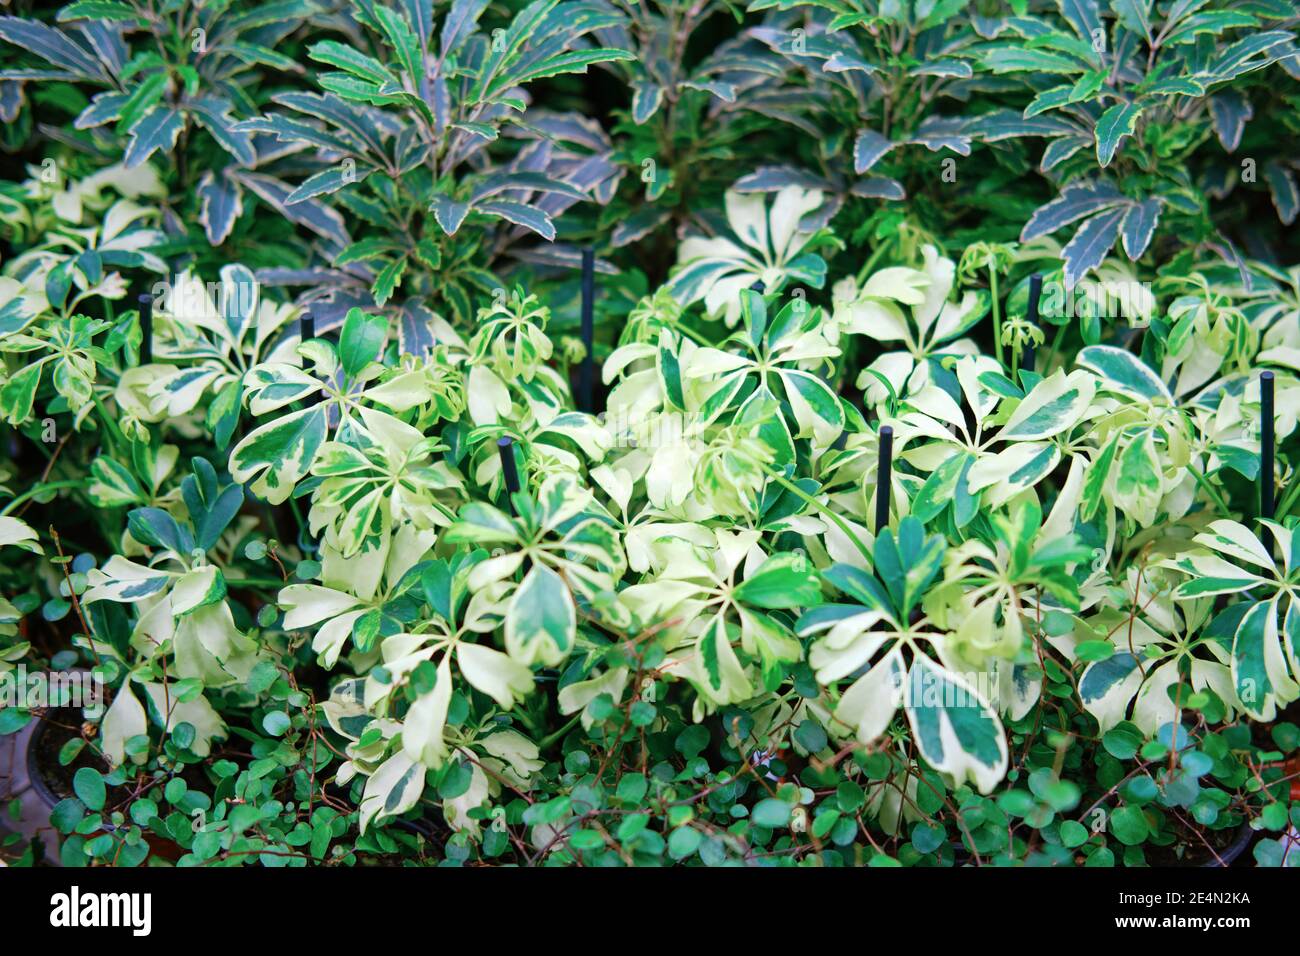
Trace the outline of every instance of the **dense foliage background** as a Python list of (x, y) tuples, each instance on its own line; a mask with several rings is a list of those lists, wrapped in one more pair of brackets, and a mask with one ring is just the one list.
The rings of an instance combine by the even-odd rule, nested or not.
[[(1295, 866), (1300, 769), (1300, 479), (1300, 243), (1300, 50), (1289, 0), (459, 0), (81, 1), (64, 6), (12, 0), (0, 22), (0, 676), (86, 668), (108, 687), (106, 713), (15, 701), (0, 710), (0, 732), (26, 742), (41, 717), (62, 862), (74, 865), (427, 864), (1123, 865), (1216, 863), (1250, 839), (1244, 861)], [(595, 250), (595, 340), (581, 336), (583, 249)], [(1272, 374), (1276, 458), (1264, 456), (1262, 373)], [(42, 846), (9, 836), (0, 851), (12, 862), (38, 863)], [(577, 387), (588, 355), (600, 376), (590, 403)], [(41, 810), (13, 794), (11, 823)], [(892, 435), (892, 471), (880, 468), (882, 429)], [(523, 490), (510, 495), (503, 460), (516, 466)]]

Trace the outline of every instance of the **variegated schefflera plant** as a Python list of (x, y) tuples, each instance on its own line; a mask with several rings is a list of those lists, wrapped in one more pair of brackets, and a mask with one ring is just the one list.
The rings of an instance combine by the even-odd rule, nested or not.
[[(141, 421), (198, 414), (214, 432), (239, 430), (227, 465), (234, 484), (222, 488), (205, 462), (182, 484), (183, 520), (148, 504), (131, 513), (129, 548), (150, 553), (147, 565), (122, 556), (91, 572), (85, 601), (135, 602), (137, 635), (165, 634), (178, 675), (216, 689), (254, 667), (256, 651), (229, 620), (222, 571), (205, 557), (247, 491), (271, 503), (298, 501), (320, 554), (315, 579), (279, 590), (280, 628), (307, 633), (320, 664), (345, 673), (322, 712), (348, 743), (339, 782), (353, 783), (365, 827), (402, 815), (435, 788), (451, 826), (476, 835), (503, 788), (528, 789), (548, 733), (538, 680), (560, 668), (557, 708), (590, 726), (603, 701), (638, 692), (616, 638), (642, 634), (659, 649), (659, 677), (688, 690), (693, 720), (782, 691), (807, 666), (820, 689), (791, 701), (789, 719), (819, 723), (830, 739), (874, 748), (902, 733), (929, 768), (990, 793), (1010, 767), (1006, 728), (1036, 706), (1048, 669), (1083, 666), (1077, 692), (1104, 732), (1126, 721), (1152, 736), (1178, 719), (1177, 689), (1214, 692), (1227, 710), (1267, 719), (1296, 694), (1290, 530), (1272, 526), (1285, 548), (1278, 563), (1241, 523), (1217, 518), (1225, 466), (1247, 469), (1255, 453), (1257, 386), (1248, 372), (1185, 368), (1189, 353), (1174, 344), (1160, 374), (1131, 351), (1095, 345), (1047, 375), (1022, 370), (1019, 383), (958, 338), (986, 313), (984, 297), (957, 289), (956, 263), (926, 248), (917, 267), (891, 266), (839, 291), (830, 313), (798, 297), (739, 290), (735, 331), (710, 345), (666, 291), (640, 303), (604, 373), (612, 388), (604, 417), (574, 411), (547, 332), (549, 309), (521, 290), (483, 309), (469, 342), (442, 324), (438, 346), (409, 355), (382, 316), (350, 311), (337, 339), (296, 340), (292, 311), (248, 295), (242, 266), (224, 270), (220, 312), (197, 283), (159, 310), (157, 360), (124, 376), (117, 401)], [(879, 426), (894, 428), (897, 453), (890, 529), (869, 530)], [(856, 338), (909, 349), (882, 355), (860, 379), (870, 420), (838, 393)], [(1283, 436), (1294, 429), (1298, 386), (1285, 372), (1290, 344), (1274, 344)], [(127, 738), (144, 713), (123, 693), (105, 725), (106, 743)], [(525, 490), (507, 497), (496, 439), (511, 437)], [(778, 236), (808, 205), (777, 203), (764, 222)], [(877, 807), (892, 829), (915, 812), (891, 797)], [(130, 487), (117, 466), (99, 465), (104, 488)], [(1216, 614), (1211, 596), (1230, 591), (1252, 595)], [(217, 736), (220, 724), (205, 712), (195, 726)], [(1228, 573), (1224, 559), (1261, 569)]]
[[(444, 327), (437, 348), (409, 356), (380, 317), (350, 312), (337, 342), (316, 338), (250, 370), (242, 385), (254, 421), (231, 453), (230, 474), (270, 501), (302, 500), (321, 555), (318, 583), (290, 584), (279, 595), (285, 629), (308, 631), (322, 664), (355, 671), (324, 708), (332, 726), (350, 741), (342, 779), (366, 778), (357, 793), (367, 825), (400, 815), (420, 801), (433, 772), (453, 825), (478, 831), (482, 804), (508, 786), (525, 787), (547, 725), (529, 711), (540, 675), (562, 668), (559, 708), (590, 723), (595, 701), (629, 693), (630, 672), (609, 637), (648, 633), (664, 655), (657, 673), (690, 689), (694, 719), (776, 692), (806, 663), (823, 688), (794, 707), (838, 739), (879, 746), (899, 712), (926, 765), (989, 793), (1010, 766), (1004, 722), (1022, 720), (1039, 700), (1048, 656), (1066, 668), (1085, 663), (1079, 694), (1104, 728), (1128, 720), (1154, 735), (1179, 713), (1164, 691), (1190, 675), (1189, 693), (1211, 688), (1229, 710), (1256, 714), (1296, 696), (1289, 658), (1264, 642), (1265, 614), (1216, 616), (1182, 575), (1210, 559), (1176, 529), (1208, 521), (1225, 465), (1252, 457), (1255, 395), (1249, 374), (1192, 374), (1197, 395), (1180, 403), (1142, 359), (1110, 345), (1084, 349), (1070, 366), (1012, 381), (994, 361), (961, 347), (918, 352), (933, 326), (947, 342), (984, 316), (981, 296), (955, 291), (955, 263), (925, 249), (920, 268), (894, 266), (871, 275), (830, 314), (800, 298), (739, 291), (736, 331), (715, 346), (702, 340), (667, 293), (643, 301), (604, 372), (612, 388), (604, 417), (574, 411), (566, 385), (550, 364), (549, 310), (522, 291), (481, 311), (478, 332), (468, 343)], [(835, 391), (855, 336), (910, 344), (905, 363), (877, 367), (866, 395), (872, 423)], [(877, 428), (895, 428), (894, 527), (873, 535), (866, 523), (874, 488)], [(525, 489), (506, 497), (496, 439), (511, 437)], [(1286, 570), (1258, 580), (1265, 607), (1288, 614)], [(1265, 660), (1261, 699), (1239, 696), (1256, 657)], [(1295, 382), (1282, 379), (1283, 407), (1295, 405)], [(1134, 607), (1137, 638), (1119, 628)], [(1208, 435), (1195, 424), (1212, 412), (1216, 428)], [(1133, 570), (1135, 540), (1149, 569)]]
[[(429, 310), (465, 326), (471, 325), (479, 299), (504, 285), (496, 275), (508, 252), (516, 259), (575, 265), (579, 254), (568, 242), (556, 243), (558, 217), (579, 202), (608, 203), (625, 170), (613, 160), (613, 144), (600, 124), (577, 113), (531, 108), (530, 85), (551, 77), (584, 72), (592, 65), (633, 59), (629, 51), (592, 44), (588, 35), (623, 24), (624, 13), (606, 4), (536, 0), (518, 10), (504, 27), (482, 24), (488, 0), (457, 0), (441, 10), (428, 0), (405, 0), (392, 4), (365, 2), (350, 9), (359, 27), (348, 42), (324, 38), (307, 48), (320, 90), (276, 92), (260, 115), (234, 125), (239, 134), (275, 143), (305, 160), (300, 182), (263, 182), (257, 193), (319, 236), (313, 270), (284, 269), (285, 283), (313, 286), (318, 331), (334, 330), (351, 307), (395, 307), (402, 312), (403, 347), (412, 353), (432, 341), (427, 324)], [(527, 237), (540, 237), (542, 244), (523, 244)]]
[[(510, 795), (539, 786), (547, 748), (575, 724), (589, 730), (649, 692), (627, 652), (629, 644), (654, 651), (654, 677), (694, 723), (744, 711), (766, 716), (756, 739), (779, 748), (796, 725), (798, 751), (823, 761), (848, 746), (879, 756), (888, 766), (863, 799), (887, 834), (919, 821), (917, 789), (929, 773), (994, 794), (1013, 765), (1012, 740), (1050, 694), (1070, 685), (1103, 733), (1170, 734), (1187, 708), (1211, 694), (1222, 714), (1268, 721), (1299, 694), (1294, 533), (1285, 521), (1266, 526), (1278, 547), (1227, 506), (1235, 481), (1259, 478), (1259, 366), (1277, 373), (1277, 435), (1288, 440), (1300, 414), (1296, 281), (1288, 271), (1251, 266), (1252, 284), (1231, 285), (1210, 262), (1160, 286), (1169, 307), (1127, 315), (1143, 348), (1098, 343), (1013, 372), (971, 340), (993, 305), (938, 248), (833, 284), (826, 308), (809, 297), (827, 271), (819, 194), (791, 186), (770, 199), (735, 192), (725, 204), (733, 237), (686, 239), (672, 283), (637, 303), (603, 372), (610, 391), (603, 416), (575, 411), (545, 302), (519, 288), (480, 308), (471, 336), (433, 315), (414, 339), (383, 315), (352, 308), (334, 334), (301, 342), (298, 308), (273, 301), (246, 266), (172, 276), (154, 310), (153, 362), (136, 364), (137, 322), (67, 318), (86, 303), (119, 297), (124, 285), (109, 274), (94, 282), (85, 253), (21, 260), (7, 283), (3, 351), (56, 365), (48, 378), (9, 364), (0, 391), (10, 421), (36, 429), (39, 409), (62, 401), (84, 431), (105, 436), (86, 493), (103, 508), (127, 509), (115, 557), (77, 571), (75, 590), (92, 626), (86, 647), (115, 665), (120, 684), (100, 729), (100, 748), (117, 765), (137, 763), (150, 723), (184, 731), (195, 755), (221, 744), (232, 707), (256, 706), (249, 689), (305, 645), (334, 678), (321, 717), (346, 741), (336, 781), (351, 788), (363, 830), (385, 826), (427, 800), (441, 803), (446, 823), (470, 839), (490, 839)], [(302, 541), (268, 547), (252, 513), (259, 501), (301, 514)], [(895, 431), (889, 527), (873, 528), (880, 428)], [(305, 554), (296, 577), (248, 578), (249, 560), (266, 566)], [(524, 488), (509, 496), (497, 442), (508, 437)], [(36, 188), (27, 216), (74, 208)], [(50, 346), (50, 334), (88, 322), (82, 345)], [(538, 851), (553, 839), (564, 815), (531, 824)], [(29, 528), (6, 518), (9, 544), (31, 545)], [(197, 440), (216, 451), (182, 465), (181, 448)], [(269, 599), (253, 621), (245, 607), (249, 588)]]
[[(179, 3), (90, 2), (0, 19), (0, 116), (5, 146), (27, 143), (25, 181), (0, 184), (0, 420), (26, 441), (24, 460), (0, 463), (0, 671), (39, 654), (35, 610), (113, 688), (112, 706), (87, 739), (112, 765), (109, 785), (202, 762), (216, 795), (248, 797), (215, 831), (189, 828), (208, 795), (179, 793), (165, 826), (201, 862), (283, 843), (322, 859), (333, 838), (389, 853), (440, 804), (444, 858), (675, 860), (786, 859), (948, 862), (956, 838), (978, 859), (1140, 864), (1147, 831), (1167, 842), (1174, 810), (1224, 830), (1246, 817), (1275, 832), (1294, 822), (1254, 734), (1297, 743), (1283, 712), (1300, 697), (1296, 443), (1300, 398), (1300, 269), (1288, 266), (1272, 214), (1238, 228), (1262, 204), (1288, 225), (1299, 209), (1285, 78), (1296, 76), (1295, 11), (1281, 0), (968, 4), (911, 0), (608, 3), (604, 0)], [(604, 413), (574, 408), (571, 269), (591, 242), (610, 281), (600, 303)], [(1276, 373), (1277, 468), (1262, 475), (1260, 371)], [(610, 125), (569, 84), (589, 69), (618, 106)], [(129, 292), (156, 291), (149, 362)], [(139, 861), (120, 834), (93, 837), (89, 857)], [(1105, 829), (1068, 819), (1086, 788), (1110, 816)], [(1038, 327), (1024, 317), (1029, 273), (1045, 278)], [(1257, 521), (1257, 483), (1279, 490), (1274, 522)], [(879, 488), (884, 427), (894, 435), (890, 486)], [(83, 517), (101, 562), (63, 524)], [(35, 103), (69, 119), (31, 124)], [(872, 514), (883, 491), (893, 504), (880, 528)]]

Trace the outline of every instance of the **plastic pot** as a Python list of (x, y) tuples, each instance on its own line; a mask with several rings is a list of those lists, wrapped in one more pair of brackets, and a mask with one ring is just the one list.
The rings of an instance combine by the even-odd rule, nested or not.
[(1239, 829), (1231, 844), (1218, 854), (1219, 859), (1212, 859), (1202, 864), (1202, 867), (1216, 868), (1230, 866), (1248, 848), (1255, 833), (1248, 823), (1243, 823)]
[[(52, 835), (56, 833), (49, 819), (54, 807), (70, 795), (62, 792), (51, 778), (51, 769), (44, 764), (43, 757), (47, 751), (46, 742), (49, 736), (63, 728), (46, 719), (42, 718), (28, 739), (26, 758), (30, 787), (29, 792), (36, 798), (32, 803), (39, 816), (37, 827), (48, 828), (45, 832)], [(174, 862), (187, 852), (182, 846), (145, 828), (142, 836), (156, 857)], [(57, 836), (51, 853), (50, 843), (47, 839), (47, 857), (55, 866), (59, 864)], [(104, 823), (103, 831), (112, 832), (119, 828), (109, 823)], [(70, 711), (79, 717), (79, 711)]]

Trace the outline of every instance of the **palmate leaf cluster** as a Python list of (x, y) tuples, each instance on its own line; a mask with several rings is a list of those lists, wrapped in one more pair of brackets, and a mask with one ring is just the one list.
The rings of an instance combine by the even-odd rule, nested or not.
[[(1293, 866), (1300, 668), (1300, 438), (1300, 270), (1294, 248), (1296, 12), (1271, 1), (721, 3), (579, 0), (154, 5), (88, 0), (0, 17), (0, 97), (13, 161), (0, 188), (0, 670), (87, 667), (105, 676), (111, 703), (59, 752), (75, 784), (52, 815), (65, 863), (346, 866), (373, 863), (573, 865), (1145, 865), (1210, 858), (1252, 827), (1251, 862)], [(597, 335), (580, 339), (577, 271), (583, 246), (595, 247)], [(1265, 471), (1262, 372), (1272, 374), (1275, 455)], [(44, 706), (0, 711), (0, 733), (28, 731)], [(598, 380), (595, 407), (583, 407), (574, 386), (588, 357)], [(36, 850), (7, 841), (5, 860), (35, 863)], [(1274, 491), (1273, 515), (1260, 516), (1260, 484)], [(146, 325), (135, 294), (156, 296)], [(1044, 291), (1030, 319), (1032, 274)]]

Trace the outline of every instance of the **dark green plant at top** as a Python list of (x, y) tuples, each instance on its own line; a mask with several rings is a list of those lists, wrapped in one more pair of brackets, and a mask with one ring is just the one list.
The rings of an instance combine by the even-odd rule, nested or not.
[[(1039, 135), (1049, 140), (1041, 162), (1042, 171), (1059, 185), (1060, 196), (1035, 211), (1020, 235), (1026, 241), (1070, 227), (1072, 235), (1063, 252), (1066, 282), (1071, 285), (1100, 265), (1117, 241), (1130, 259), (1142, 258), (1163, 220), (1166, 235), (1217, 238), (1207, 197), (1190, 172), (1191, 157), (1215, 130), (1224, 148), (1234, 149), (1252, 112), (1237, 80), (1277, 63), (1294, 76), (1300, 74), (1292, 25), (1297, 21), (1294, 4), (1266, 1), (1209, 5), (1211, 0), (1178, 0), (1161, 7), (1148, 0), (1061, 2), (1061, 17), (1015, 17), (1004, 21), (994, 40), (979, 49), (980, 64), (995, 75), (1016, 76), (1033, 97), (1023, 109), (1023, 122), (1009, 123), (995, 134), (985, 120), (984, 137)], [(1291, 222), (1300, 203), (1287, 157), (1268, 158), (1261, 165), (1283, 221)]]
[[(44, 61), (39, 68), (18, 67), (0, 70), (0, 83), (10, 82), (6, 120), (13, 120), (28, 86), (38, 82), (48, 97), (51, 82), (68, 82), (56, 99), (78, 113), (71, 129), (43, 125), (45, 135), (101, 162), (119, 161), (133, 169), (159, 154), (175, 165), (176, 175), (170, 231), (184, 233), (183, 222), (199, 220), (212, 246), (228, 238), (242, 210), (244, 185), (260, 195), (271, 190), (258, 187), (267, 174), (253, 171), (273, 161), (280, 152), (271, 143), (234, 128), (239, 119), (258, 113), (255, 86), (273, 74), (302, 74), (303, 66), (276, 48), (322, 9), (310, 0), (284, 0), (243, 8), (229, 0), (193, 4), (170, 0), (159, 5), (112, 0), (70, 3), (57, 12), (57, 27), (32, 18), (0, 17), (0, 38)], [(86, 103), (83, 88), (100, 90)]]
[[(265, 134), (315, 151), (309, 175), (279, 200), (287, 216), (304, 203), (322, 203), (339, 230), (325, 237), (320, 252), (336, 271), (320, 280), (334, 291), (333, 308), (318, 312), (318, 331), (330, 328), (351, 305), (400, 308), (403, 346), (411, 351), (432, 343), (428, 305), (466, 323), (474, 313), (471, 291), (490, 294), (502, 285), (489, 270), (528, 232), (552, 241), (558, 236), (553, 218), (578, 200), (607, 200), (619, 176), (604, 131), (580, 116), (528, 110), (527, 85), (547, 77), (584, 71), (592, 64), (631, 57), (622, 50), (584, 47), (583, 36), (621, 21), (621, 14), (595, 3), (535, 0), (501, 28), (480, 28), (487, 0), (455, 0), (436, 28), (432, 3), (412, 0), (396, 8), (363, 1), (353, 13), (373, 34), (373, 55), (329, 39), (311, 45), (308, 56), (326, 68), (318, 77), (321, 93), (289, 92), (273, 95), (273, 103), (285, 109), (239, 124), (240, 131)], [(359, 226), (343, 226), (343, 214)]]

